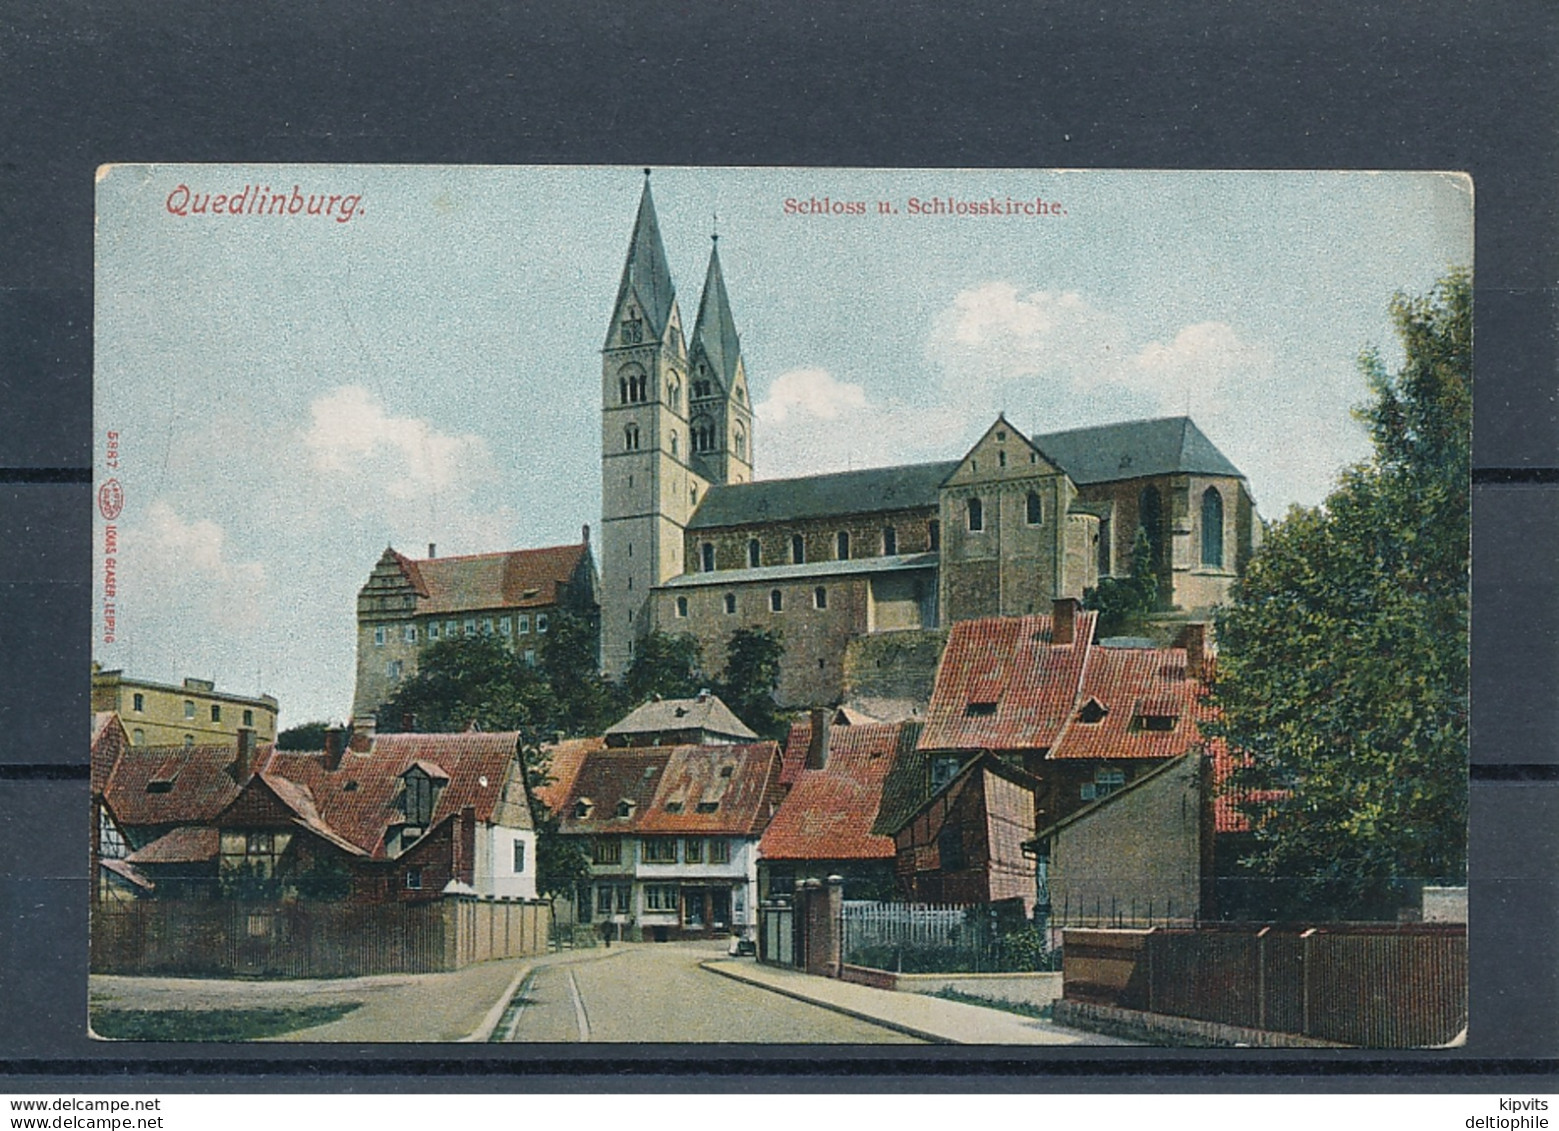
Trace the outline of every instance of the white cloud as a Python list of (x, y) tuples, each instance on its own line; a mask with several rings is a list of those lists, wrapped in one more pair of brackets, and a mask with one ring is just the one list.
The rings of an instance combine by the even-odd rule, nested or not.
[(183, 594), (179, 604), (195, 614), (194, 624), (238, 628), (255, 623), (266, 589), (266, 571), (259, 562), (236, 560), (229, 548), (223, 527), (210, 519), (184, 520), (166, 501), (158, 500), (150, 504), (145, 521), (126, 531), (121, 557), (125, 565), (127, 599), (135, 601), (143, 594), (163, 592)]
[(830, 421), (853, 415), (867, 408), (867, 399), (863, 386), (838, 381), (830, 372), (820, 368), (807, 368), (788, 371), (779, 375), (770, 387), (768, 397), (757, 405), (755, 411), (759, 421), (765, 424), (783, 424), (794, 415), (803, 419)]
[(929, 358), (943, 370), (944, 385), (952, 390), (993, 389), (1015, 381), (1043, 376), (1076, 387), (1110, 374), (1120, 366), (1122, 330), (1115, 319), (1076, 292), (1022, 291), (1009, 282), (993, 281), (961, 291), (935, 319), (927, 350)]

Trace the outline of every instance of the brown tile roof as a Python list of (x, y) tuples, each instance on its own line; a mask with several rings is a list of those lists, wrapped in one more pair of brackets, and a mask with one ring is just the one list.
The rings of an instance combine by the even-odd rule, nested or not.
[(430, 559), (412, 559), (397, 553), (398, 563), (418, 595), (417, 613), (422, 614), (460, 613), (486, 609), (544, 607), (560, 603), (560, 587), (570, 582), (589, 550), (588, 542), (574, 545)]
[[(191, 746), (124, 746), (113, 766), (103, 791), (108, 806), (122, 827), (176, 826), (209, 823), (240, 793), (236, 774), (236, 747), (229, 745), (199, 745)], [(265, 746), (256, 758), (263, 763)]]
[(750, 742), (759, 737), (739, 719), (718, 696), (710, 694), (692, 698), (655, 700), (644, 703), (606, 730), (608, 741), (615, 737), (632, 738), (636, 736), (697, 729)]
[[(779, 801), (780, 750), (775, 742), (762, 742), (750, 744), (621, 748), (608, 748), (587, 753), (561, 811), (561, 831), (570, 834), (697, 834), (758, 835)], [(588, 815), (577, 815), (581, 800), (589, 800)], [(628, 815), (616, 816), (621, 802), (628, 802)]]
[(543, 748), (549, 759), (547, 774), (550, 781), (534, 790), (534, 795), (554, 813), (559, 813), (565, 803), (588, 754), (605, 748), (604, 736), (567, 739)]
[(813, 731), (809, 720), (793, 724), (786, 743), (784, 766), (791, 788), (761, 838), (760, 856), (769, 859), (805, 860), (892, 859), (895, 854), (894, 838), (876, 830), (888, 778), (900, 758), (912, 753), (919, 728), (916, 724), (860, 723), (830, 727), (826, 767), (812, 771), (803, 767)]
[[(1107, 713), (1096, 723), (1082, 722), (1076, 710), (1051, 749), (1049, 759), (1161, 759), (1177, 757), (1202, 744), (1197, 720), (1207, 717), (1203, 682), (1188, 677), (1185, 649), (1110, 648), (1094, 647), (1090, 652), (1077, 701), (1080, 706), (1093, 698)], [(1174, 720), (1169, 730), (1149, 730), (1142, 722), (1148, 715)]]
[(217, 828), (209, 826), (182, 826), (145, 845), (125, 858), (129, 863), (137, 865), (205, 862), (217, 858), (220, 847), (220, 834)]
[(1051, 645), (1051, 616), (1045, 615), (980, 619), (953, 624), (939, 665), (920, 745), (922, 749), (975, 750), (1017, 750), (1049, 748), (1071, 715), (1088, 655), (1096, 618), (1094, 611), (1076, 613), (1073, 645)]
[[(458, 814), (466, 806), (473, 806), (477, 821), (492, 823), (514, 762), (518, 734), (467, 732), (456, 734), (379, 734), (368, 753), (345, 752), (336, 770), (327, 770), (323, 753), (274, 751), (264, 771), (264, 783), (310, 829), (370, 856), (384, 857), (386, 829), (405, 822), (396, 804), (401, 788), (401, 775), (414, 764), (436, 767), (449, 778), (437, 795), (429, 829)], [(531, 828), (529, 811), (522, 798), (512, 819), (522, 828)]]
[(120, 753), (129, 743), (121, 721), (115, 712), (95, 712), (93, 718), (90, 763), (91, 788), (94, 795), (102, 795), (110, 775)]

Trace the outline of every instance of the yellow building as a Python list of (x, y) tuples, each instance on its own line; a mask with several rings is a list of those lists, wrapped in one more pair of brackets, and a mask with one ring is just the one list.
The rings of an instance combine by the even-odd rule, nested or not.
[(258, 742), (274, 741), (277, 733), (278, 701), (272, 696), (246, 697), (216, 691), (213, 681), (186, 677), (180, 686), (125, 677), (121, 670), (104, 670), (93, 662), (91, 702), (93, 712), (114, 712), (119, 716), (132, 745), (237, 745), (239, 728), (253, 729)]

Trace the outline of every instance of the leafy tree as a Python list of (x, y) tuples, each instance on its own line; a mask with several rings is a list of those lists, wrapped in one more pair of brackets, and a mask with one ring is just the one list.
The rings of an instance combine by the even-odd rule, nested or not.
[(1104, 637), (1121, 635), (1128, 631), (1142, 615), (1153, 612), (1157, 606), (1157, 582), (1154, 564), (1154, 549), (1145, 529), (1139, 526), (1134, 539), (1131, 560), (1131, 573), (1129, 577), (1101, 577), (1097, 587), (1084, 590), (1083, 607), (1098, 611), (1097, 635)]
[(592, 620), (565, 611), (552, 615), (548, 633), (542, 639), (540, 666), (556, 702), (555, 728), (573, 736), (598, 734), (621, 714), (621, 705), (615, 688), (600, 676), (598, 625)]
[(302, 724), (282, 731), (278, 734), (276, 742), (277, 748), (288, 751), (318, 751), (324, 748), (326, 731), (330, 724), (323, 721), (316, 721)]
[(1214, 698), (1221, 718), (1210, 728), (1249, 760), (1232, 779), (1236, 790), (1264, 790), (1277, 800), (1243, 802), (1254, 828), (1254, 846), (1245, 862), (1255, 873), (1286, 885), (1292, 914), (1389, 914), (1403, 881), (1464, 882), (1467, 792), (1469, 511), (1472, 289), (1470, 275), (1459, 271), (1444, 278), (1427, 298), (1396, 297), (1390, 311), (1406, 357), (1401, 369), (1389, 374), (1377, 350), (1365, 351), (1360, 364), (1374, 396), (1357, 414), (1369, 429), (1375, 455), (1347, 471), (1321, 508), (1294, 510), (1268, 534), (1218, 623), (1220, 648)]
[(694, 696), (704, 685), (702, 648), (692, 635), (674, 636), (656, 630), (640, 641), (623, 685), (629, 704), (639, 704), (657, 696), (661, 698), (684, 698)]
[(779, 635), (766, 629), (740, 628), (734, 631), (728, 643), (726, 668), (717, 686), (718, 694), (738, 717), (762, 737), (782, 738), (784, 727), (778, 715), (774, 695), (778, 685), (784, 646)]
[(338, 901), (346, 899), (351, 893), (353, 884), (351, 868), (342, 857), (332, 851), (314, 851), (308, 858), (306, 864), (288, 878), (300, 898), (311, 901)]
[(428, 732), (459, 732), (474, 724), (485, 731), (509, 731), (531, 726), (553, 729), (561, 713), (555, 695), (541, 671), (527, 661), (499, 636), (478, 635), (449, 638), (427, 646), (420, 654), (418, 672), (403, 684), (377, 714), (383, 730), (407, 729)]

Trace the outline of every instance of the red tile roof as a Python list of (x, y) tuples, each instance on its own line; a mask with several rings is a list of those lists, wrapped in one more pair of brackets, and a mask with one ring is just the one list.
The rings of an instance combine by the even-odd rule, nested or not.
[[(1096, 620), (1094, 611), (1078, 611), (1074, 621), (1074, 644), (1052, 645), (1050, 615), (978, 619), (953, 624), (939, 665), (920, 745), (922, 749), (989, 750), (1041, 749), (1052, 746), (1072, 712), (1088, 654)], [(994, 704), (993, 711), (978, 706), (971, 711), (971, 704)]]
[(384, 857), (386, 829), (405, 822), (396, 802), (401, 788), (401, 775), (414, 764), (436, 766), (449, 777), (446, 785), (438, 791), (429, 829), (458, 814), (466, 805), (474, 808), (477, 821), (492, 823), (512, 776), (515, 783), (507, 799), (517, 807), (505, 822), (512, 827), (531, 828), (530, 813), (524, 800), (523, 778), (515, 759), (518, 734), (467, 732), (456, 734), (379, 734), (368, 753), (345, 752), (337, 769), (327, 770), (323, 753), (274, 751), (263, 774), (264, 783), (312, 831), (372, 857)]
[(824, 769), (805, 770), (806, 753), (812, 737), (811, 721), (794, 723), (788, 736), (783, 761), (783, 779), (792, 786), (760, 840), (760, 857), (768, 859), (807, 860), (892, 859), (896, 853), (893, 836), (873, 832), (881, 809), (885, 785), (902, 752), (912, 750), (918, 725), (898, 723), (865, 723), (831, 726), (828, 735), (829, 748)]
[(549, 783), (534, 789), (535, 796), (554, 813), (559, 813), (566, 801), (588, 753), (606, 748), (603, 735), (583, 738), (567, 739), (543, 748), (549, 758), (548, 771)]
[[(1092, 648), (1090, 652), (1077, 702), (1094, 699), (1108, 712), (1096, 723), (1082, 722), (1076, 712), (1051, 748), (1049, 759), (1160, 759), (1176, 757), (1203, 743), (1196, 722), (1207, 717), (1203, 682), (1188, 677), (1185, 649)], [(1150, 730), (1142, 723), (1145, 717), (1171, 718), (1174, 722), (1169, 730)]]
[(418, 595), (418, 614), (459, 613), (486, 609), (544, 607), (560, 603), (560, 587), (569, 583), (589, 551), (588, 542), (574, 545), (430, 559), (412, 559), (396, 553), (400, 567)]
[[(780, 748), (773, 741), (749, 744), (600, 749), (587, 753), (561, 809), (561, 832), (572, 834), (697, 834), (758, 835), (779, 801)], [(629, 814), (618, 818), (619, 804), (628, 801)], [(581, 800), (588, 800), (588, 815), (578, 815)]]
[[(210, 823), (240, 792), (236, 772), (236, 748), (231, 745), (200, 745), (192, 746), (124, 746), (114, 764), (103, 790), (108, 806), (121, 826), (136, 827), (172, 826)], [(256, 758), (263, 763), (265, 746)]]
[(1232, 754), (1221, 739), (1213, 739), (1208, 744), (1213, 762), (1213, 780), (1216, 833), (1242, 833), (1250, 831), (1250, 822), (1240, 806), (1246, 802), (1264, 803), (1280, 801), (1288, 795), (1283, 790), (1228, 790), (1225, 786), (1239, 764), (1239, 758)]
[(220, 847), (220, 832), (212, 826), (184, 826), (175, 829), (132, 853), (125, 858), (129, 863), (137, 865), (206, 862), (217, 858)]
[(91, 788), (94, 795), (102, 794), (121, 751), (130, 744), (118, 714), (111, 712), (97, 712), (93, 715), (90, 770)]

